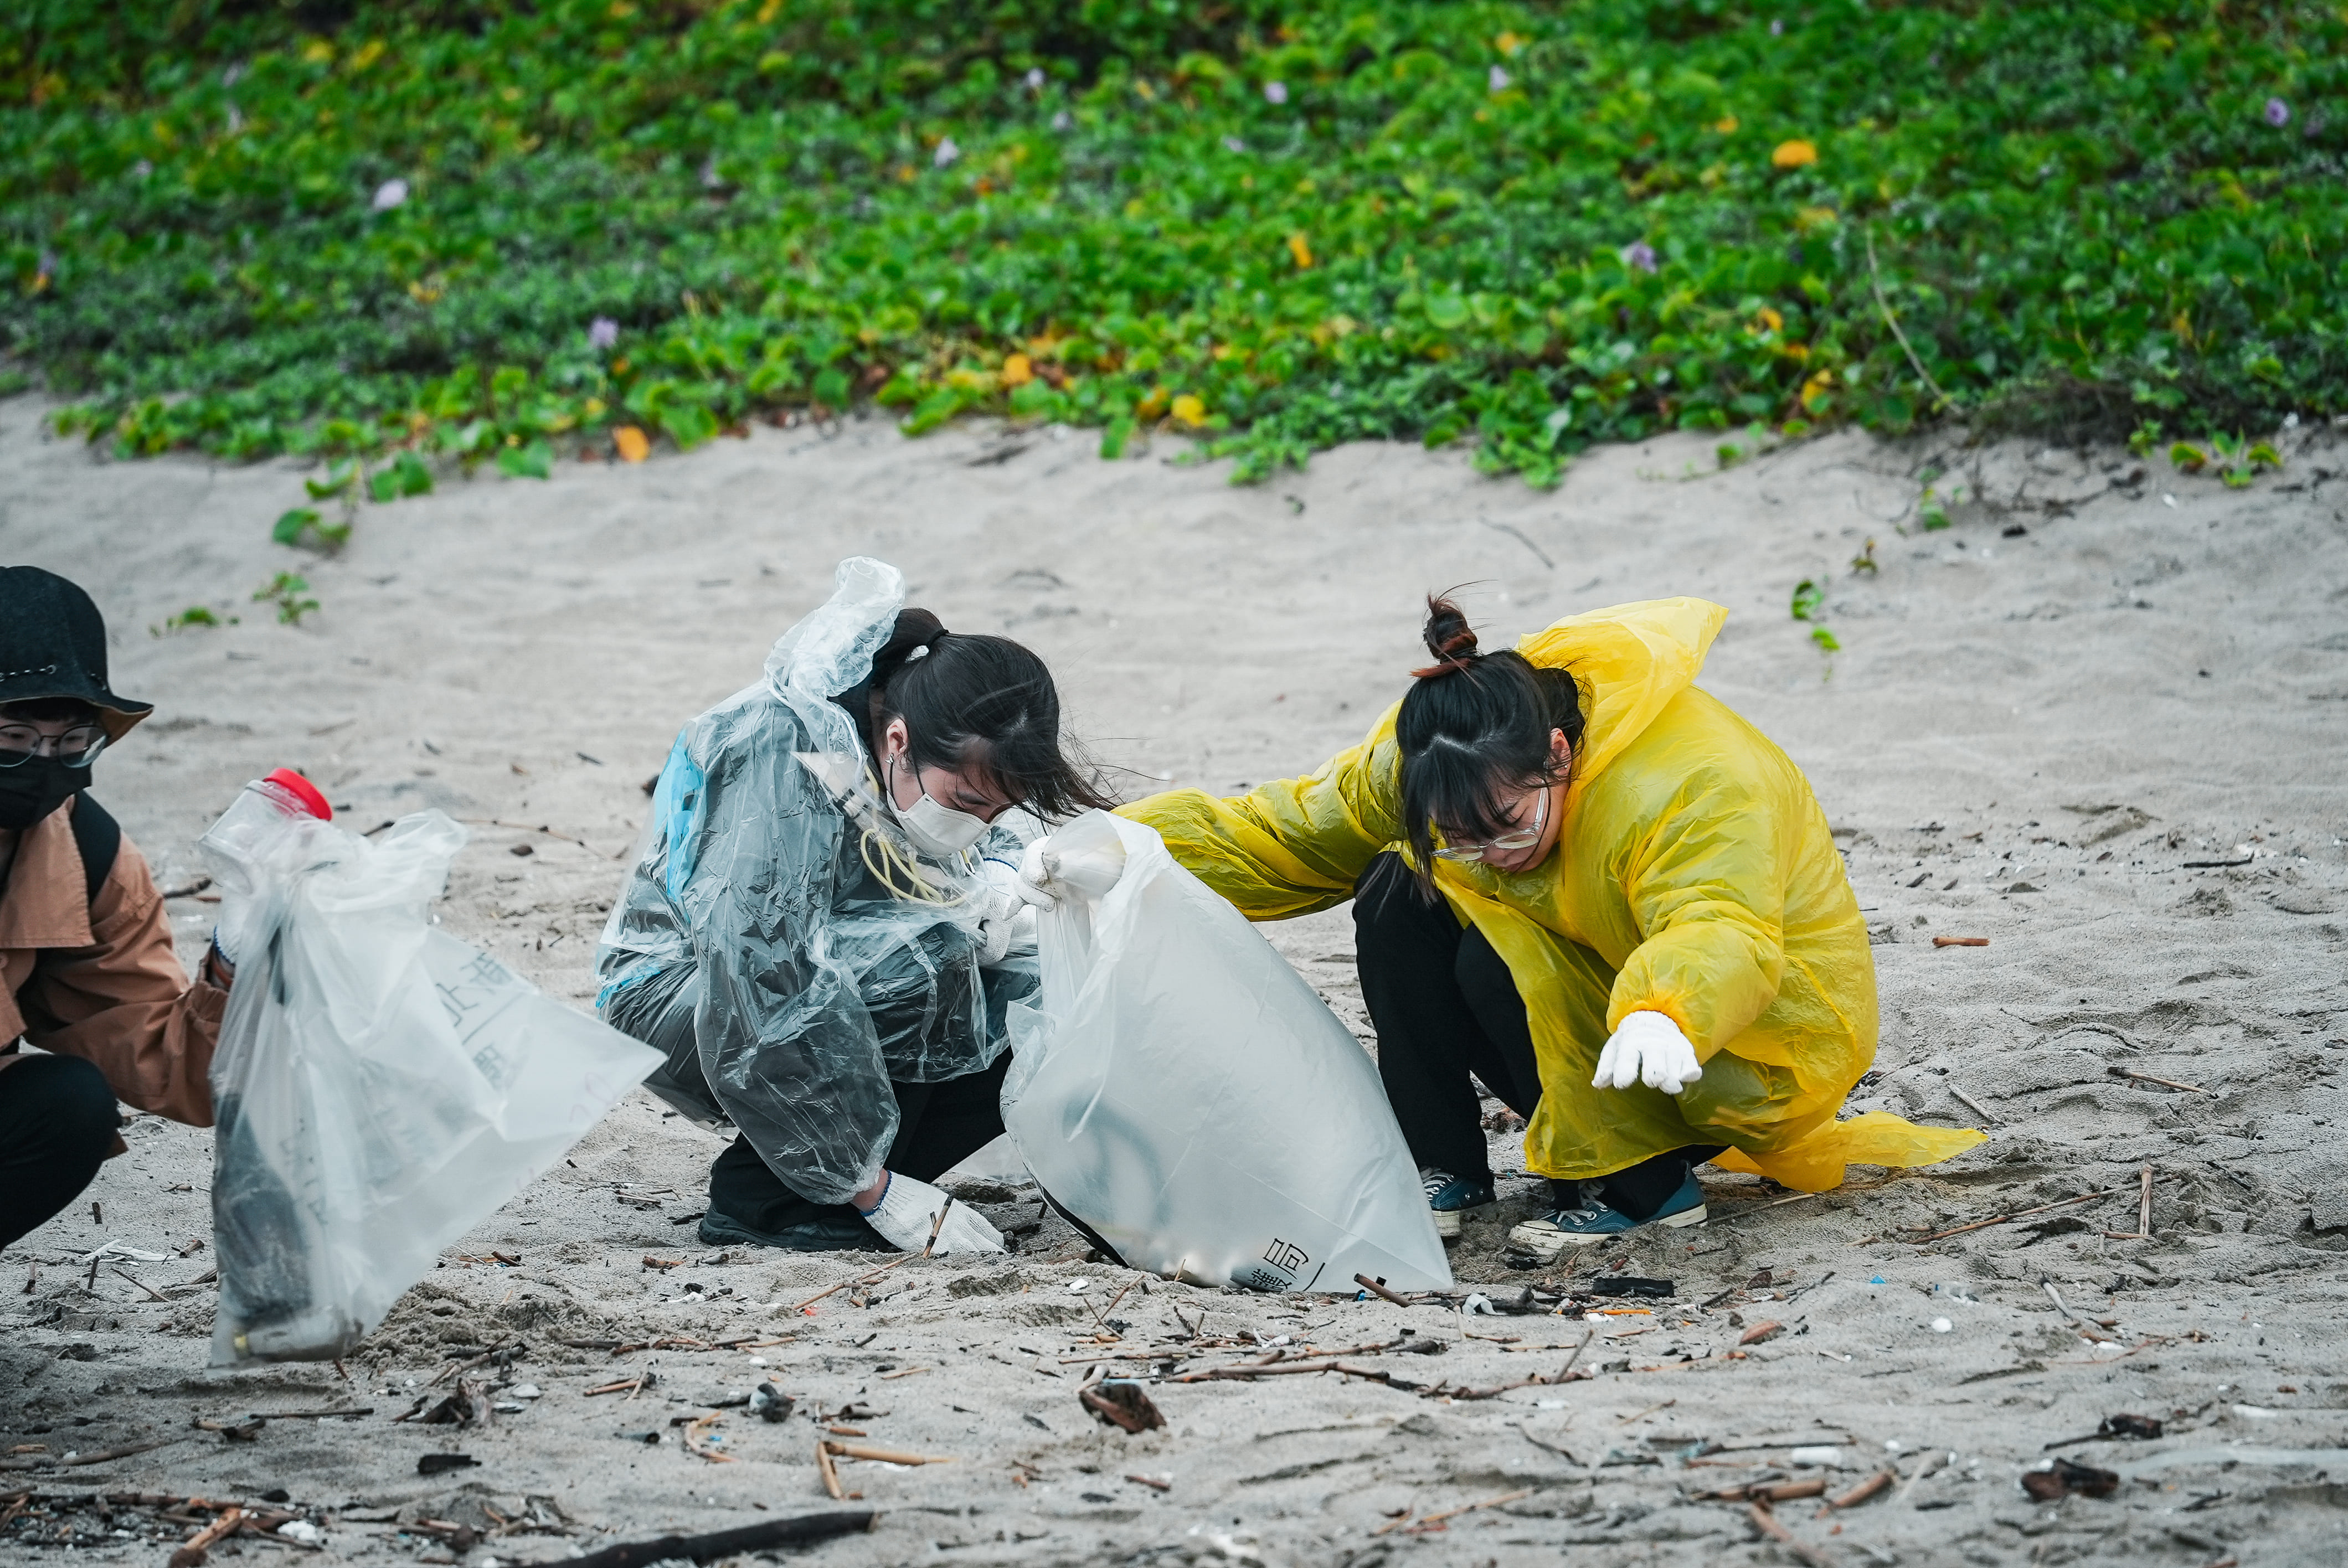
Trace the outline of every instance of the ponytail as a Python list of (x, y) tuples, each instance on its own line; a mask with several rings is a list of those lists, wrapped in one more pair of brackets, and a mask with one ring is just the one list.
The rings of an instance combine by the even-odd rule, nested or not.
[(1489, 839), (1510, 830), (1501, 809), (1508, 797), (1532, 787), (1560, 783), (1570, 774), (1571, 758), (1560, 768), (1552, 757), (1551, 733), (1560, 730), (1578, 754), (1584, 723), (1578, 686), (1568, 671), (1538, 668), (1511, 648), (1484, 654), (1464, 613), (1447, 595), (1429, 595), (1422, 637), (1435, 662), (1418, 670), (1396, 716), (1395, 737), (1403, 756), (1403, 809), (1406, 838), (1418, 877), (1431, 892), (1435, 832), (1455, 839)]

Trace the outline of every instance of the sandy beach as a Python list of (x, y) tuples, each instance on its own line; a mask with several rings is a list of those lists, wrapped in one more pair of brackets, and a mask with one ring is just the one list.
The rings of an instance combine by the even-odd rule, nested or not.
[[(0, 401), (0, 556), (76, 578), (110, 619), (116, 687), (158, 712), (98, 764), (96, 790), (173, 889), (195, 881), (192, 840), (249, 777), (297, 765), (361, 828), (434, 806), (472, 826), (440, 911), (447, 927), (583, 1009), (593, 944), (644, 817), (645, 787), (684, 719), (754, 679), (772, 639), (825, 594), (842, 555), (880, 555), (953, 630), (1007, 632), (1052, 661), (1076, 728), (1129, 798), (1178, 781), (1222, 791), (1307, 770), (1359, 736), (1417, 664), (1418, 596), (1456, 583), (1489, 645), (1584, 608), (1685, 592), (1731, 610), (1701, 683), (1777, 739), (1813, 781), (1869, 918), (1883, 1008), (1879, 1057), (1849, 1105), (1992, 1132), (1982, 1148), (1927, 1171), (1863, 1170), (1816, 1198), (1708, 1170), (1709, 1225), (1596, 1247), (1548, 1272), (1507, 1267), (1498, 1241), (1540, 1195), (1512, 1132), (1492, 1135), (1503, 1200), (1455, 1248), (1456, 1298), (1414, 1303), (1202, 1291), (1086, 1260), (1086, 1244), (1012, 1177), (963, 1189), (1018, 1245), (1006, 1259), (713, 1253), (694, 1240), (716, 1141), (640, 1092), (457, 1248), (345, 1365), (208, 1372), (211, 1134), (139, 1116), (84, 1202), (0, 1256), (0, 1558), (160, 1563), (192, 1528), (164, 1499), (234, 1499), (297, 1517), (304, 1543), (231, 1538), (213, 1558), (512, 1564), (839, 1507), (877, 1510), (874, 1527), (785, 1555), (829, 1563), (1974, 1563), (2311, 1564), (2348, 1560), (2348, 440), (2290, 431), (2282, 472), (2240, 491), (2127, 453), (1832, 436), (1722, 466), (1695, 436), (1593, 450), (1550, 493), (1477, 476), (1465, 451), (1354, 445), (1249, 489), (1174, 441), (1112, 465), (1086, 434), (963, 425), (910, 442), (882, 420), (755, 432), (633, 467), (562, 461), (550, 482), (444, 476), (437, 495), (364, 510), (349, 548), (323, 559), (269, 543), (270, 521), (302, 498), (297, 467), (106, 460), (44, 434), (40, 401)], [(1346, 912), (1265, 929), (1366, 1044)], [(1096, 1419), (1078, 1390), (1100, 1371), (1140, 1379), (1166, 1425), (1134, 1436)], [(323, 609), (292, 628), (247, 596), (276, 570), (303, 571)], [(2118, 1478), (2107, 1495), (2033, 1496), (2023, 1479), (2054, 1456)], [(1960, 490), (1947, 529), (1925, 531), (1915, 506), (1928, 467)], [(816, 1460), (824, 1439), (940, 1463), (840, 1459), (835, 1504)], [(1831, 654), (1787, 609), (1804, 579), (1821, 586)], [(422, 1420), (463, 1384), (482, 1393), (487, 1422)], [(184, 958), (201, 954), (211, 906), (172, 901)], [(1272, 1356), (1346, 1369), (1199, 1378)], [(770, 1377), (796, 1405), (776, 1422), (740, 1402)], [(149, 635), (195, 603), (240, 624)], [(2122, 1414), (2158, 1422), (2158, 1437), (2105, 1436)], [(1622, 1276), (1669, 1281), (1668, 1296), (1616, 1295)]]

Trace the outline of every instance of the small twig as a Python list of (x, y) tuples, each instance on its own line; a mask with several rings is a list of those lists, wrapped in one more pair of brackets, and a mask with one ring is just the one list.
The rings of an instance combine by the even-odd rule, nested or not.
[(2107, 1073), (2114, 1077), (2151, 1082), (2173, 1089), (2206, 1095), (2209, 1091), (2200, 1086), (2160, 1077), (2121, 1064), (2115, 1063), (2107, 1066)]
[(857, 1460), (911, 1466), (954, 1462), (956, 1456), (932, 1456), (910, 1453), (826, 1440), (823, 1445), (832, 1455)]
[(874, 1282), (883, 1274), (924, 1255), (908, 1253), (861, 1276), (842, 1281), (797, 1303), (788, 1309), (790, 1315), (796, 1315), (810, 1306), (841, 1290)]
[(1952, 1095), (1982, 1117), (1995, 1124), (2004, 1125), (2003, 1119), (1990, 1111), (1953, 1083), (1947, 1086)]
[(1827, 1507), (1833, 1510), (1842, 1510), (1858, 1506), (1889, 1489), (1897, 1478), (1895, 1471), (1887, 1467), (1838, 1496), (1828, 1500)]
[(1355, 1283), (1369, 1292), (1395, 1305), (1407, 1307), (1414, 1305), (1404, 1296), (1365, 1275), (1357, 1273), (1354, 1277)]
[(1123, 1479), (1146, 1486), (1161, 1492), (1170, 1491), (1171, 1482), (1168, 1480), (1135, 1473), (1126, 1475)]
[(1915, 353), (1891, 308), (1881, 284), (1870, 226), (1863, 229), (1873, 294), (1885, 323), (1901, 347), (1909, 361), (1927, 387), (1936, 395), (1938, 407), (1954, 407), (1953, 400), (1939, 386)]
[(1835, 1558), (1799, 1541), (1776, 1520), (1766, 1502), (1757, 1501), (1748, 1504), (1748, 1516), (1756, 1528), (1817, 1568), (1839, 1568)]
[(1442, 1528), (1447, 1520), (1473, 1512), (1500, 1506), (1529, 1496), (1534, 1489), (1525, 1488), (1509, 1493), (1426, 1515), (1416, 1520), (1399, 1518), (1372, 1531), (1373, 1535), (1383, 1535), (1397, 1530), (1413, 1533)]
[(118, 1266), (111, 1266), (110, 1271), (137, 1286), (154, 1300), (168, 1303), (170, 1299)]
[(237, 1530), (244, 1516), (242, 1508), (231, 1506), (211, 1523), (203, 1527), (173, 1552), (170, 1559), (170, 1568), (200, 1568), (206, 1561), (208, 1549)]
[(1974, 948), (1985, 948), (1991, 945), (1990, 939), (1985, 938), (1950, 936), (1934, 936), (1933, 946), (1937, 948), (1955, 947)]
[(816, 1441), (816, 1459), (820, 1479), (829, 1495), (835, 1501), (846, 1501), (846, 1496), (832, 1460), (830, 1443), (819, 1435)]
[(1676, 1398), (1663, 1400), (1633, 1415), (1618, 1419), (1616, 1425), (1622, 1426), (1630, 1424), (1657, 1411), (1673, 1407), (1676, 1404)]
[(1958, 1234), (2003, 1224), (2100, 1198), (2107, 1197), (2121, 1190), (2116, 1188), (2087, 1193), (2044, 1205), (2003, 1214), (1931, 1233), (1916, 1239), (1911, 1245), (1923, 1245)]

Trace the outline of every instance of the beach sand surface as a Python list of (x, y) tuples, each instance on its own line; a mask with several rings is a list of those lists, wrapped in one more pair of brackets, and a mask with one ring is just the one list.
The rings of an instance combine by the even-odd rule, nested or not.
[[(1083, 434), (963, 426), (910, 442), (881, 420), (772, 429), (630, 467), (563, 461), (550, 482), (446, 476), (432, 497), (364, 509), (348, 548), (324, 559), (270, 544), (270, 522), (303, 497), (296, 466), (107, 461), (42, 433), (42, 404), (0, 402), (0, 556), (75, 577), (110, 618), (116, 685), (158, 712), (99, 764), (96, 791), (175, 890), (198, 875), (191, 843), (247, 778), (296, 765), (360, 828), (438, 807), (472, 828), (440, 909), (446, 927), (584, 1009), (593, 944), (645, 816), (645, 788), (684, 719), (756, 679), (767, 647), (856, 552), (892, 560), (950, 628), (1025, 640), (1060, 673), (1072, 723), (1130, 796), (1175, 782), (1224, 791), (1305, 771), (1359, 737), (1418, 664), (1419, 595), (1456, 584), (1489, 646), (1585, 608), (1694, 593), (1732, 610), (1701, 682), (1780, 743), (1813, 781), (1868, 915), (1881, 996), (1881, 1049), (1849, 1105), (1993, 1132), (1980, 1150), (1927, 1171), (1855, 1169), (1844, 1189), (1810, 1198), (1707, 1169), (1708, 1225), (1597, 1246), (1549, 1271), (1507, 1267), (1499, 1238), (1543, 1198), (1512, 1132), (1492, 1134), (1502, 1194), (1454, 1252), (1459, 1285), (1504, 1308), (1628, 1274), (1673, 1285), (1596, 1316), (1205, 1291), (1086, 1260), (1086, 1243), (1014, 1181), (964, 1190), (1018, 1245), (1012, 1257), (912, 1260), (704, 1248), (693, 1232), (718, 1141), (639, 1092), (447, 1256), (345, 1364), (208, 1371), (211, 1134), (140, 1116), (84, 1202), (0, 1256), (0, 1556), (153, 1563), (196, 1526), (124, 1498), (279, 1499), (320, 1532), (315, 1550), (244, 1538), (213, 1559), (513, 1563), (848, 1506), (879, 1511), (875, 1527), (796, 1553), (820, 1563), (2006, 1563), (2288, 1564), (2348, 1560), (2348, 1171), (2340, 1071), (2348, 1050), (2348, 444), (2295, 431), (2283, 471), (2240, 491), (2122, 452), (1833, 436), (1722, 465), (1712, 441), (1677, 436), (1588, 453), (1549, 494), (1476, 475), (1466, 452), (1358, 444), (1244, 489), (1177, 441), (1107, 464)], [(1265, 929), (1367, 1045), (1344, 909)], [(1088, 1414), (1078, 1389), (1099, 1368), (1145, 1378), (1165, 1428), (1128, 1436)], [(1176, 1382), (1181, 1371), (1317, 1349), (1384, 1374)], [(2053, 1455), (2120, 1477), (2110, 1495), (2034, 1499), (2022, 1480)], [(486, 1427), (394, 1420), (463, 1379), (494, 1405)], [(290, 569), (323, 607), (292, 628), (247, 596)], [(842, 1460), (834, 1504), (815, 1460), (824, 1437), (947, 1462)], [(797, 1402), (779, 1423), (732, 1403), (770, 1378)], [(170, 904), (191, 964), (212, 907)], [(240, 624), (149, 635), (199, 603)], [(1927, 531), (1916, 504), (1931, 469), (1952, 526)], [(2120, 1413), (2158, 1419), (2157, 1440), (2096, 1437)], [(1771, 1510), (1707, 1493), (1791, 1484)], [(1891, 1486), (1841, 1511), (1834, 1498), (1884, 1470)], [(1805, 579), (1824, 590), (1814, 624), (1788, 614)]]

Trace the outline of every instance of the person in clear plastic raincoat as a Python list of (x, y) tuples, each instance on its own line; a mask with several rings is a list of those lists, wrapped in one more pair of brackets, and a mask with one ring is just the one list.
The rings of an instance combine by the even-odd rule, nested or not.
[(1554, 1207), (1512, 1230), (1511, 1245), (1544, 1257), (1651, 1223), (1683, 1225), (1704, 1217), (1694, 1167), (1707, 1160), (1814, 1192), (1838, 1184), (1847, 1162), (1927, 1164), (1982, 1142), (1981, 1132), (1917, 1127), (1881, 1112), (1838, 1122), (1835, 1113), (1874, 1057), (1878, 1006), (1867, 930), (1824, 816), (1801, 773), (1768, 738), (1692, 683), (1727, 612), (1698, 599), (1627, 604), (1564, 620), (1509, 650), (1484, 655), (1456, 606), (1432, 599), (1426, 639), (1436, 658), (1363, 741), (1312, 774), (1221, 800), (1191, 789), (1164, 793), (1123, 809), (1159, 831), (1174, 857), (1254, 919), (1278, 919), (1354, 900), (1358, 966), (1388, 1093), (1442, 1231), (1456, 1235), (1462, 1212), (1495, 1201), (1472, 1074), (1526, 1118), (1528, 1168), (1556, 1182)]
[(1040, 659), (1003, 637), (950, 634), (930, 611), (904, 609), (901, 574), (881, 562), (856, 557), (840, 565), (835, 595), (776, 642), (760, 681), (698, 716), (679, 734), (657, 783), (642, 854), (612, 914), (596, 957), (603, 1019), (666, 1055), (646, 1085), (685, 1113), (740, 1133), (715, 1163), (702, 1241), (824, 1250), (889, 1244), (918, 1251), (1000, 1249), (984, 1219), (946, 1201), (930, 1182), (1000, 1133), (1006, 1004), (1035, 989), (1032, 917), (1013, 890), (1026, 827), (1106, 802), (1062, 749), (1056, 687)]

